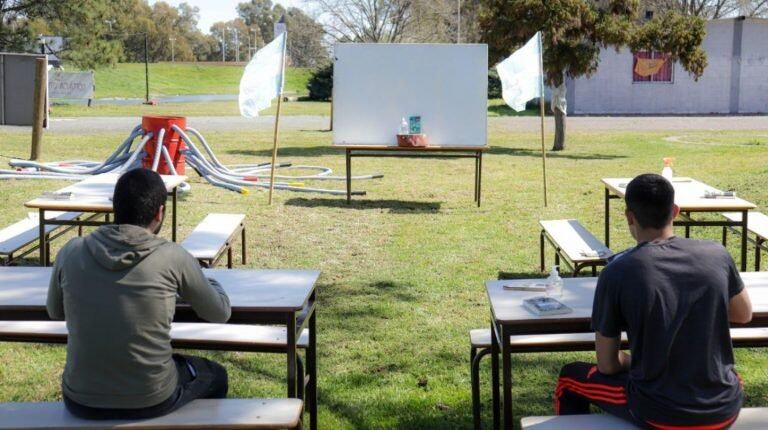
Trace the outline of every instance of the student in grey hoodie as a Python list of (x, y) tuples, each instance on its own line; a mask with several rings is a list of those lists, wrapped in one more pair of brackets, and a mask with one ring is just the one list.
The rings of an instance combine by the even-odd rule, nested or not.
[(65, 319), (69, 333), (66, 364), (62, 378), (63, 397), (67, 409), (76, 416), (92, 419), (138, 419), (164, 415), (197, 398), (225, 398), (228, 390), (227, 372), (221, 365), (203, 358), (172, 354), (170, 330), (177, 299), (187, 301), (201, 319), (221, 323), (229, 319), (231, 310), (228, 297), (218, 283), (205, 277), (196, 260), (179, 245), (156, 236), (163, 222), (167, 193), (161, 177), (150, 169), (134, 169), (120, 177), (114, 191), (113, 202), (116, 225), (103, 225), (87, 237), (73, 239), (62, 248), (56, 259), (48, 292), (47, 311), (53, 320)]

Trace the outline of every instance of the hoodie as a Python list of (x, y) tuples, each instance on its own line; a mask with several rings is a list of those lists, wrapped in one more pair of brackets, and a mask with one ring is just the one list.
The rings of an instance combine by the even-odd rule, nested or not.
[(206, 279), (196, 259), (177, 244), (158, 237), (144, 228), (131, 225), (104, 225), (87, 237), (73, 239), (62, 248), (56, 259), (48, 291), (47, 312), (53, 320), (65, 319), (69, 334), (65, 369), (62, 378), (62, 389), (65, 396), (79, 404), (95, 408), (133, 409), (154, 406), (168, 399), (177, 386), (177, 373), (172, 356), (170, 329), (178, 297), (190, 305), (201, 318), (211, 322), (225, 323), (230, 317), (229, 299), (217, 281)]

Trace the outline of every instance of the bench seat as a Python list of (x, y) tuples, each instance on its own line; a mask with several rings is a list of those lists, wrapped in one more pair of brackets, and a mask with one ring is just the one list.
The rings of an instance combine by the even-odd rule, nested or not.
[[(523, 417), (521, 421), (521, 430), (636, 430), (636, 427), (619, 418), (606, 414), (592, 414), (590, 415), (546, 416)], [(735, 430), (762, 430), (768, 428), (768, 408), (743, 408), (737, 420), (730, 429)]]
[[(221, 324), (207, 323), (172, 323), (171, 334), (173, 348), (205, 349), (217, 350), (237, 347), (244, 351), (281, 351), (285, 349), (287, 342), (286, 327), (259, 325)], [(68, 333), (65, 321), (0, 321), (0, 341), (50, 343), (66, 343)], [(308, 345), (308, 330), (304, 329), (297, 342), (297, 346), (305, 350)]]
[(242, 235), (242, 263), (246, 264), (246, 243), (244, 222), (245, 214), (208, 214), (196, 227), (189, 236), (180, 244), (205, 267), (214, 267), (226, 252), (228, 262), (227, 267), (232, 269), (232, 245), (238, 234)]
[(544, 241), (548, 241), (555, 249), (555, 264), (559, 266), (561, 256), (573, 270), (575, 277), (583, 267), (591, 267), (594, 275), (598, 266), (605, 265), (609, 257), (613, 255), (612, 251), (576, 220), (572, 219), (563, 220), (543, 220), (539, 222), (542, 228), (540, 239), (540, 264), (542, 272), (546, 269), (544, 258)]
[[(21, 255), (15, 255), (17, 252), (39, 240), (39, 217), (38, 213), (30, 212), (27, 217), (11, 225), (0, 230), (0, 255), (7, 257), (3, 263), (8, 264), (14, 260), (30, 253), (37, 249), (37, 245), (28, 250)], [(79, 212), (65, 212), (51, 211), (46, 213), (46, 219), (53, 219), (65, 221), (71, 221), (80, 217), (83, 214)], [(70, 229), (65, 226), (55, 225), (45, 225), (45, 231), (51, 240), (61, 235), (50, 236), (56, 232), (62, 233)]]
[[(571, 351), (593, 351), (595, 347), (595, 333), (588, 333), (553, 334), (535, 335), (523, 335), (511, 336), (510, 343), (512, 353), (554, 352)], [(471, 392), (474, 428), (478, 430), (481, 426), (480, 409), (480, 386), (479, 369), (482, 358), (491, 352), (491, 329), (470, 329)], [(733, 345), (737, 347), (763, 347), (768, 346), (768, 328), (731, 328), (731, 336)], [(629, 348), (626, 334), (622, 333), (622, 348)], [(554, 429), (560, 427), (545, 427)], [(572, 427), (580, 429), (583, 427)]]
[[(760, 271), (761, 249), (768, 252), (768, 245), (765, 244), (768, 240), (768, 215), (758, 212), (750, 212), (747, 221), (747, 230), (755, 235), (755, 240), (749, 239), (756, 245), (755, 254), (755, 271)], [(727, 220), (734, 222), (742, 222), (741, 213), (737, 212), (727, 212), (722, 214)], [(723, 227), (723, 244), (725, 247), (726, 241), (726, 227)], [(731, 227), (732, 230), (738, 233), (742, 233), (739, 229)]]
[(147, 430), (196, 429), (297, 429), (301, 427), (301, 418), (303, 410), (303, 402), (298, 399), (199, 399), (165, 416), (149, 419), (124, 421), (110, 420), (87, 420), (78, 418), (68, 413), (62, 402), (48, 402), (0, 403), (0, 430), (12, 429), (19, 430), (33, 429), (37, 430), (50, 429), (70, 430), (117, 429)]

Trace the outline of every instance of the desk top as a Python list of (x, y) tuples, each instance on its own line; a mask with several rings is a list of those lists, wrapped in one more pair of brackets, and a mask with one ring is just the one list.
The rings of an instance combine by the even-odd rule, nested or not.
[[(486, 288), (493, 313), (500, 324), (513, 325), (538, 326), (543, 330), (539, 333), (547, 332), (546, 327), (549, 324), (572, 323), (577, 324), (588, 324), (591, 320), (593, 301), (597, 278), (593, 277), (583, 278), (564, 278), (563, 296), (557, 299), (572, 308), (573, 312), (568, 314), (547, 316), (536, 316), (523, 307), (522, 300), (529, 298), (544, 295), (540, 292), (527, 292), (504, 290), (503, 285), (521, 285), (537, 283), (543, 283), (544, 279), (496, 280), (486, 282)], [(749, 293), (753, 306), (753, 317), (768, 318), (768, 272), (746, 272), (741, 274), (743, 280)]]
[[(320, 272), (316, 270), (261, 270), (239, 269), (204, 269), (205, 275), (220, 282), (230, 299), (233, 314), (255, 312), (291, 312), (301, 310), (314, 290)], [(37, 311), (45, 308), (48, 287), (52, 269), (48, 267), (0, 267), (0, 320), (4, 309)], [(179, 308), (189, 308), (187, 304), (178, 304)]]
[(335, 145), (333, 146), (342, 149), (347, 149), (371, 151), (401, 151), (424, 152), (485, 152), (490, 148), (486, 145), (482, 146), (437, 146), (415, 147), (404, 147), (393, 145)]
[[(90, 177), (80, 182), (70, 185), (59, 190), (56, 192), (73, 192), (73, 198), (66, 200), (56, 200), (43, 197), (38, 197), (25, 203), (25, 207), (49, 210), (66, 211), (107, 212), (112, 212), (113, 208), (111, 199), (114, 192), (114, 188), (120, 175), (116, 173), (107, 173)], [(187, 180), (186, 176), (161, 175), (167, 191), (171, 191)]]
[[(694, 179), (681, 177), (673, 178), (672, 183), (675, 190), (675, 203), (679, 206), (682, 211), (716, 211), (739, 210), (748, 210), (755, 209), (756, 205), (740, 198), (703, 198), (705, 191), (716, 192), (722, 191)], [(607, 189), (613, 194), (623, 198), (626, 193), (626, 186), (633, 178), (603, 178), (602, 181)]]

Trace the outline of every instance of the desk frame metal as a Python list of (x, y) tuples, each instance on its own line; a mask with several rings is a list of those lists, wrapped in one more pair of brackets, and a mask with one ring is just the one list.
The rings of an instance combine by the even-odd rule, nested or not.
[[(88, 212), (105, 215), (104, 221), (97, 221), (93, 219), (97, 216), (91, 216), (84, 219), (65, 220), (45, 219), (45, 211), (59, 211), (62, 209), (54, 209), (38, 208), (39, 216), (39, 236), (40, 266), (46, 266), (50, 264), (50, 258), (48, 244), (48, 239), (45, 233), (45, 225), (52, 225), (77, 226), (81, 233), (82, 227), (89, 226), (100, 226), (110, 223), (110, 215), (113, 211), (113, 208), (98, 209), (90, 208), (86, 209), (73, 206), (72, 210), (80, 212)], [(172, 200), (172, 241), (176, 243), (177, 237), (177, 213), (178, 185), (169, 192)]]
[(488, 150), (488, 146), (466, 147), (404, 147), (380, 145), (349, 145), (344, 147), (346, 155), (346, 181), (347, 203), (351, 205), (352, 187), (352, 158), (357, 157), (376, 158), (471, 158), (475, 160), (474, 201), (480, 208), (481, 200), (482, 178), (482, 157), (484, 152)]
[[(740, 271), (747, 271), (747, 243), (748, 231), (747, 229), (749, 209), (736, 210), (732, 209), (716, 208), (681, 208), (680, 216), (672, 222), (676, 226), (681, 226), (685, 228), (685, 238), (690, 237), (690, 229), (695, 226), (712, 227), (727, 227), (736, 228), (741, 227), (741, 253), (740, 251), (741, 262)], [(714, 220), (708, 221), (696, 220), (691, 217), (692, 212), (711, 213), (719, 213), (724, 211), (733, 212), (737, 212), (741, 214), (741, 222), (735, 222), (727, 220)], [(605, 246), (610, 247), (610, 200), (621, 198), (612, 193), (606, 183), (604, 194), (604, 211), (605, 223), (604, 227), (605, 241)]]

